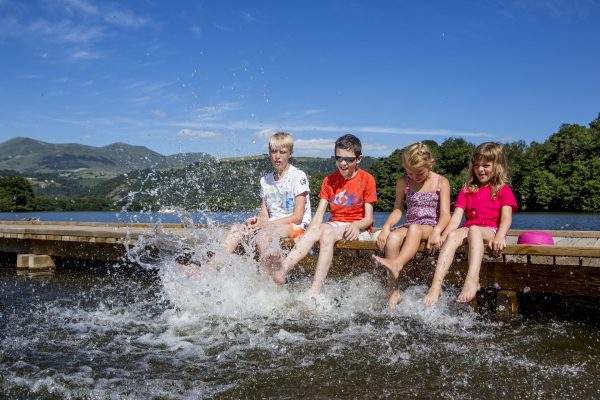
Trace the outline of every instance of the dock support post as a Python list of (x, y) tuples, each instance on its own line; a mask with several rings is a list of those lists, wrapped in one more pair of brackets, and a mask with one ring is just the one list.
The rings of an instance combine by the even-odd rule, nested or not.
[(510, 317), (518, 314), (519, 310), (519, 304), (518, 295), (516, 291), (506, 290), (499, 290), (497, 293), (496, 311), (496, 315), (500, 317)]
[(29, 254), (17, 254), (17, 269), (18, 273), (37, 274), (41, 273), (46, 274), (53, 273), (56, 268), (56, 266), (51, 256), (47, 255)]

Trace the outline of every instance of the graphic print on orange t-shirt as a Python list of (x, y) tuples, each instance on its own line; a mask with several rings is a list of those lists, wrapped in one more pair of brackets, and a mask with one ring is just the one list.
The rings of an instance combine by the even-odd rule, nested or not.
[(359, 168), (355, 176), (349, 179), (345, 179), (338, 171), (326, 177), (323, 183), (320, 194), (320, 198), (328, 201), (331, 215), (329, 221), (350, 222), (356, 221), (362, 219), (365, 214), (365, 203), (371, 203), (377, 201), (375, 182), (374, 178), (368, 173)]

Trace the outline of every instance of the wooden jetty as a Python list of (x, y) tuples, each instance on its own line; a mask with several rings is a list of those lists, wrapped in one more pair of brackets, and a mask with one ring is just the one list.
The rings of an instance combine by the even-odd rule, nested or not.
[[(531, 292), (600, 297), (600, 232), (584, 231), (545, 231), (553, 236), (556, 245), (516, 245), (521, 230), (510, 230), (507, 239), (508, 245), (500, 257), (485, 255), (480, 275), (482, 289), (497, 289), (499, 307), (509, 312), (516, 312), (518, 308), (517, 292)], [(127, 247), (134, 246), (142, 236), (156, 235), (156, 225), (133, 223), (91, 223), (69, 222), (13, 221), (0, 221), (0, 252), (18, 254), (17, 267), (27, 270), (45, 270), (53, 268), (55, 257), (100, 261), (115, 261), (124, 259)], [(338, 241), (332, 274), (343, 275), (370, 272), (381, 274), (384, 270), (372, 261), (371, 256), (378, 249), (374, 241), (358, 241), (348, 242)], [(406, 266), (400, 278), (409, 283), (429, 284), (433, 275), (435, 258), (427, 254), (422, 244), (417, 261)], [(159, 228), (172, 237), (180, 238), (183, 245), (193, 246), (200, 244), (182, 224), (164, 224)], [(448, 278), (450, 284), (460, 285), (466, 274), (466, 259), (463, 248), (458, 253)], [(296, 273), (310, 273), (316, 261), (316, 254), (306, 258)]]

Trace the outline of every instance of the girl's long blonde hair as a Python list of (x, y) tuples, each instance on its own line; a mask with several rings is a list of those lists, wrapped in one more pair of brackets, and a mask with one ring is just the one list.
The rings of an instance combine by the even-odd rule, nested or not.
[(479, 188), (480, 183), (474, 172), (474, 164), (479, 161), (492, 162), (493, 166), (492, 176), (490, 180), (491, 192), (491, 198), (494, 200), (498, 192), (504, 185), (509, 184), (508, 171), (508, 161), (506, 152), (503, 145), (492, 142), (486, 142), (479, 145), (473, 152), (469, 165), (468, 173), (465, 185), (470, 192), (476, 192)]

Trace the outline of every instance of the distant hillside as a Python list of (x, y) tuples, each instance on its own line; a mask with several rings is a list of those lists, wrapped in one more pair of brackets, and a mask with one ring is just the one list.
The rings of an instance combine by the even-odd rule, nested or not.
[[(124, 176), (120, 176), (102, 183), (91, 189), (90, 194), (104, 198), (131, 209), (158, 209), (162, 206), (169, 205), (181, 206), (187, 209), (236, 210), (245, 210), (257, 208), (260, 204), (259, 193), (260, 177), (272, 170), (272, 165), (267, 155), (233, 158), (217, 160), (213, 159), (191, 164), (183, 168), (159, 171), (147, 170), (134, 171)], [(335, 161), (331, 158), (319, 158), (300, 157), (291, 160), (293, 164), (305, 171), (311, 180), (313, 203), (317, 204), (317, 197), (323, 176), (336, 170)], [(377, 159), (366, 156), (361, 164), (362, 168), (369, 168)]]
[(101, 176), (106, 175), (113, 176), (130, 171), (149, 168), (163, 168), (184, 166), (188, 164), (211, 158), (207, 153), (189, 153), (166, 156), (162, 155), (143, 146), (134, 146), (123, 143), (116, 143), (101, 147), (96, 147), (78, 144), (53, 144), (26, 138), (18, 137), (0, 144), (0, 169), (13, 170), (25, 173), (87, 172), (93, 176)]
[[(260, 177), (273, 169), (267, 154), (245, 157), (218, 159), (203, 153), (186, 153), (164, 156), (145, 147), (116, 143), (103, 147), (95, 147), (76, 144), (51, 144), (26, 138), (16, 138), (0, 144), (0, 176), (24, 176), (31, 183), (36, 196), (40, 197), (45, 210), (78, 209), (90, 209), (94, 207), (101, 209), (120, 209), (124, 207), (137, 210), (148, 209), (156, 210), (165, 205), (175, 205), (191, 209), (236, 210), (256, 208), (260, 203), (258, 196)], [(293, 164), (305, 171), (309, 176), (314, 187), (312, 195), (316, 197), (323, 176), (337, 169), (333, 158), (297, 157), (291, 160)], [(360, 167), (367, 169), (375, 162), (374, 158), (364, 157)]]

